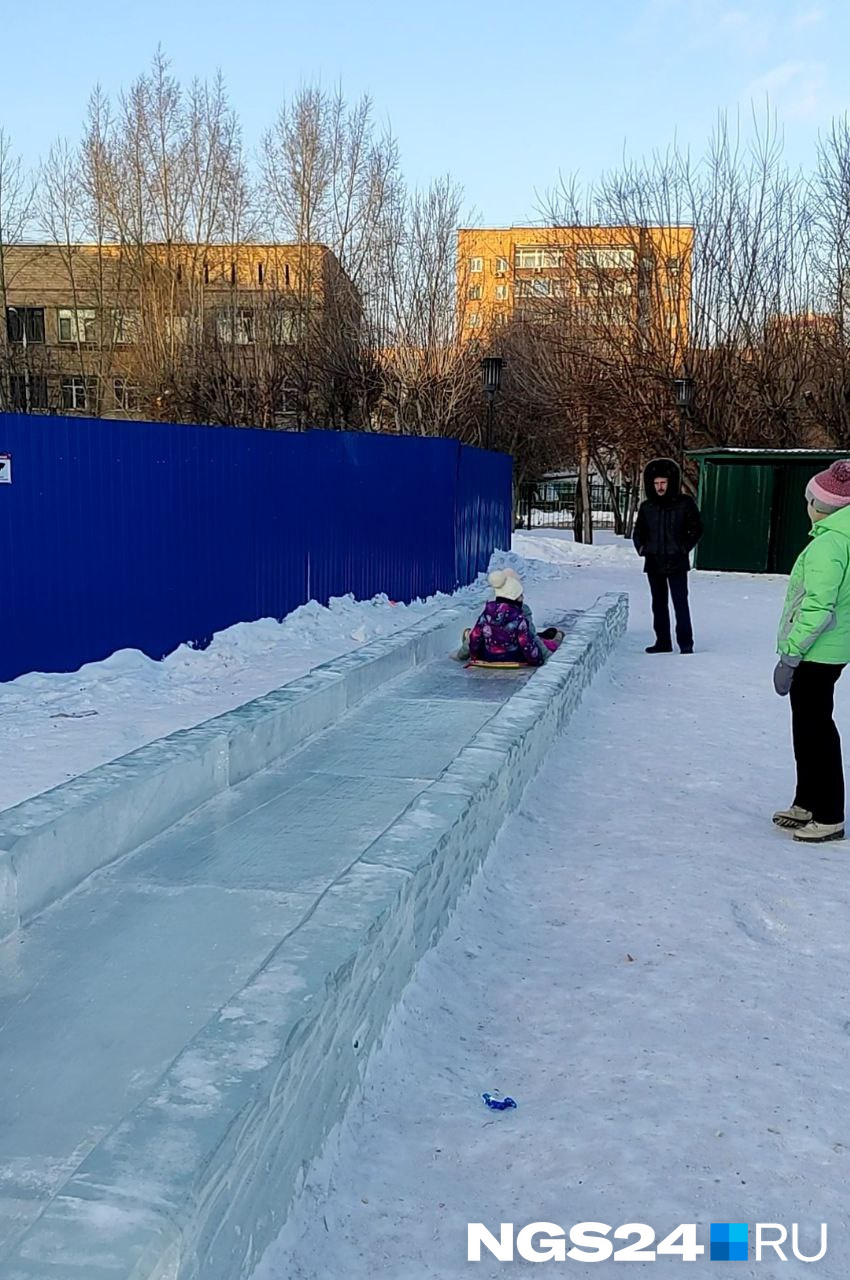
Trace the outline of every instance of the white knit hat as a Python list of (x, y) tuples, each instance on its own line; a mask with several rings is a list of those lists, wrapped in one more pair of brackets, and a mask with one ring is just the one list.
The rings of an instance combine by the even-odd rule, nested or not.
[(489, 574), (488, 580), (490, 585), (499, 597), (510, 600), (515, 601), (521, 598), (523, 594), (523, 588), (521, 580), (513, 570), (495, 570)]

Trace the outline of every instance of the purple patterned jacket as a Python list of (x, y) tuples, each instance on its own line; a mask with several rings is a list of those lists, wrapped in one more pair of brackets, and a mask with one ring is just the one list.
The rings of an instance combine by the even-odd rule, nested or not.
[(471, 658), (490, 662), (519, 662), (538, 667), (544, 663), (546, 654), (530, 620), (526, 617), (521, 604), (501, 599), (488, 602), (469, 636), (469, 650)]

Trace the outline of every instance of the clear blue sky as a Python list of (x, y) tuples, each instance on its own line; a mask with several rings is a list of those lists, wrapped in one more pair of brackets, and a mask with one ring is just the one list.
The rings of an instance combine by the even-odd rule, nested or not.
[(4, 66), (0, 89), (0, 121), (26, 159), (36, 161), (57, 136), (75, 137), (93, 85), (115, 92), (145, 68), (160, 42), (181, 79), (223, 72), (249, 144), (255, 144), (285, 95), (306, 81), (341, 82), (350, 98), (367, 90), (400, 139), (406, 174), (417, 183), (448, 170), (464, 184), (468, 206), (486, 223), (502, 224), (537, 216), (538, 193), (553, 185), (560, 169), (590, 179), (628, 151), (637, 156), (666, 145), (676, 131), (680, 140), (700, 149), (720, 110), (772, 100), (784, 127), (789, 156), (804, 165), (812, 161), (819, 129), (850, 106), (850, 0), (543, 0), (530, 4), (472, 0), (229, 0), (146, 0), (123, 7), (111, 0), (88, 0), (82, 7), (55, 0), (10, 0), (3, 8)]

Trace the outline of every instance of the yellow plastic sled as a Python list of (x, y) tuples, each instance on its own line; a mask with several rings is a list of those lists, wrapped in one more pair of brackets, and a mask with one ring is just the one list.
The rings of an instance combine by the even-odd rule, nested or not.
[(471, 659), (465, 663), (466, 668), (475, 667), (494, 669), (499, 669), (518, 670), (523, 669), (532, 670), (536, 669), (531, 664), (516, 662), (497, 662), (475, 659)]

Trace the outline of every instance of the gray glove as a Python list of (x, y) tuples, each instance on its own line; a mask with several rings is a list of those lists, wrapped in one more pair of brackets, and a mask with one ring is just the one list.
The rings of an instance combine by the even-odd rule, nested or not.
[(773, 682), (776, 693), (780, 696), (787, 696), (790, 691), (795, 671), (801, 661), (800, 656), (781, 655), (773, 674)]

